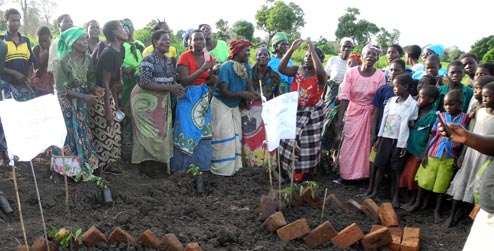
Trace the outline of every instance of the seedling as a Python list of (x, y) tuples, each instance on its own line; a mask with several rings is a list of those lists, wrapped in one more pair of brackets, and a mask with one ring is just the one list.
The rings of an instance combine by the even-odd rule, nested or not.
[(91, 167), (87, 162), (84, 167), (85, 168), (82, 168), (80, 173), (75, 177), (75, 179), (78, 183), (81, 180), (89, 181), (94, 183), (102, 190), (107, 188), (107, 184), (105, 180), (102, 177), (98, 176), (95, 175), (91, 173), (92, 168)]
[(191, 164), (190, 163), (189, 168), (187, 172), (188, 173), (192, 175), (192, 177), (196, 177), (201, 174), (200, 170), (198, 166), (193, 164)]
[[(311, 192), (311, 198), (314, 199), (315, 199), (316, 195), (317, 188), (318, 186), (317, 182), (313, 181), (305, 181), (304, 184), (305, 184), (310, 188)], [(303, 191), (303, 188), (302, 189)]]
[(72, 248), (72, 243), (77, 243), (78, 245), (82, 245), (83, 241), (82, 234), (82, 228), (76, 227), (69, 227), (67, 228), (63, 228), (59, 230), (55, 228), (52, 229), (48, 231), (48, 236), (55, 239), (56, 240), (60, 243), (60, 245), (66, 248)]

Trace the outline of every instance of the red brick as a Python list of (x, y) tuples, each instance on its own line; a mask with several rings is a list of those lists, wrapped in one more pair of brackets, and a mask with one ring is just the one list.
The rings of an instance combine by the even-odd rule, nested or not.
[(125, 231), (119, 227), (117, 227), (109, 234), (108, 238), (108, 242), (113, 243), (134, 243), (136, 242), (134, 238), (129, 234)]
[(352, 199), (349, 199), (347, 202), (348, 207), (353, 211), (359, 213), (363, 212), (362, 211), (361, 206), (359, 203)]
[(473, 220), (474, 220), (476, 216), (480, 209), (480, 206), (478, 205), (476, 205), (472, 210), (469, 215), (469, 217)]
[(338, 233), (329, 221), (326, 221), (320, 225), (303, 238), (305, 242), (308, 246), (312, 247), (323, 244), (324, 243), (331, 240), (332, 238), (338, 234)]
[(387, 228), (381, 225), (373, 225), (370, 230), (369, 232), (372, 232), (383, 228)]
[(305, 188), (301, 195), (304, 201), (308, 204), (313, 207), (317, 207), (321, 206), (323, 202), (321, 198), (316, 193), (313, 199), (312, 196), (312, 189), (309, 187), (305, 187)]
[(342, 249), (350, 247), (353, 244), (357, 242), (364, 237), (363, 233), (356, 223), (353, 223), (341, 231), (334, 237), (331, 240), (334, 245), (338, 248)]
[(382, 225), (386, 227), (398, 226), (399, 225), (398, 220), (398, 218), (394, 209), (391, 203), (382, 203), (378, 210), (380, 220)]
[(194, 242), (195, 243), (188, 243), (185, 248), (185, 251), (202, 251), (202, 249), (198, 243)]
[(150, 248), (157, 249), (160, 247), (160, 241), (153, 233), (150, 229), (148, 229), (144, 231), (138, 239), (138, 242), (143, 244), (145, 246)]
[(89, 247), (96, 246), (96, 244), (102, 242), (106, 243), (107, 241), (106, 237), (105, 236), (99, 229), (94, 226), (90, 227), (85, 233), (82, 234), (82, 237), (84, 245)]
[(263, 221), (272, 214), (276, 212), (276, 206), (274, 202), (272, 197), (264, 196), (262, 196), (260, 200), (259, 213), (256, 220), (259, 221)]
[(343, 204), (338, 198), (335, 194), (331, 193), (326, 199), (326, 201), (329, 201), (329, 205), (338, 209), (339, 209), (345, 213), (349, 212), (348, 211), (348, 208), (345, 206)]
[(18, 247), (17, 245), (16, 251), (27, 251), (30, 249), (24, 245), (19, 245)]
[(392, 240), (392, 242), (386, 247), (392, 251), (399, 251), (402, 239), (403, 233), (403, 229), (400, 227), (390, 227), (389, 229), (391, 234)]
[(420, 233), (420, 229), (418, 228), (405, 227), (403, 231), (403, 236), (402, 241), (400, 247), (400, 251), (419, 251), (420, 249), (420, 236), (419, 238)]
[(379, 207), (372, 199), (368, 198), (369, 199), (365, 199), (361, 205), (361, 208), (364, 214), (369, 218), (375, 221), (379, 220), (378, 213)]
[(168, 251), (182, 251), (184, 250), (184, 246), (183, 245), (173, 233), (168, 233), (170, 234), (166, 234), (161, 241), (160, 246), (162, 248)]
[(290, 200), (291, 198), (290, 202), (291, 206), (299, 206), (303, 205), (304, 201), (302, 197), (297, 193), (299, 192), (293, 191)]
[(277, 228), (277, 233), (280, 239), (284, 241), (290, 241), (294, 239), (300, 238), (304, 236), (310, 232), (310, 229), (306, 219), (300, 219), (298, 220), (278, 229)]
[(49, 250), (51, 251), (55, 251), (57, 250), (57, 246), (53, 243), (49, 241), (48, 240), (49, 249), (47, 249), (47, 247), (46, 242), (44, 238), (40, 236), (40, 237), (37, 238), (31, 246), (30, 249), (30, 251), (45, 251)]
[(387, 246), (388, 245), (392, 242), (392, 237), (390, 232), (388, 228), (384, 227), (383, 227), (379, 229), (371, 232), (365, 235), (361, 242), (365, 249), (366, 250), (370, 250)]
[(277, 229), (286, 225), (287, 225), (287, 223), (282, 212), (276, 212), (268, 217), (265, 221), (264, 223), (270, 232), (276, 231)]

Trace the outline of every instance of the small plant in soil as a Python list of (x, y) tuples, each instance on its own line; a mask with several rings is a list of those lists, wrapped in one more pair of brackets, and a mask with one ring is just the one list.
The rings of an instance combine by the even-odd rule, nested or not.
[(52, 229), (48, 231), (48, 236), (54, 239), (60, 243), (60, 245), (66, 248), (70, 248), (72, 250), (73, 245), (82, 245), (83, 241), (82, 234), (82, 228), (76, 227), (69, 227), (67, 228), (63, 228), (59, 230), (55, 228)]
[[(313, 181), (306, 181), (302, 184), (304, 184), (308, 187), (310, 188), (311, 192), (311, 198), (314, 199), (315, 199), (316, 195), (317, 188), (318, 186), (317, 182)], [(304, 189), (302, 185), (301, 187), (301, 191), (305, 190)]]
[(95, 183), (102, 192), (103, 201), (106, 205), (112, 202), (112, 197), (110, 189), (108, 187), (107, 183), (103, 178), (103, 177), (95, 175), (91, 172), (92, 168), (91, 167), (87, 162), (83, 169), (75, 178), (75, 179), (78, 183), (80, 180), (83, 180)]
[(189, 173), (194, 179), (195, 187), (197, 192), (199, 193), (203, 193), (204, 191), (204, 185), (202, 175), (202, 173), (197, 165), (191, 164), (190, 163), (188, 171), (186, 172)]

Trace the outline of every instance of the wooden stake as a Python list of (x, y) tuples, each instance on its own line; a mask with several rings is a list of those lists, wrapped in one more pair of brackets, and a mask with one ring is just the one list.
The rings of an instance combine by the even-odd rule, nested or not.
[(65, 196), (66, 197), (65, 199), (66, 211), (68, 219), (70, 219), (69, 199), (68, 185), (68, 181), (66, 173), (66, 168), (65, 159), (64, 150), (65, 149), (61, 148), (62, 162), (62, 164), (64, 172), (64, 178)]
[(23, 234), (24, 242), (26, 247), (29, 247), (28, 243), (27, 238), (23, 217), (22, 210), (18, 188), (16, 176), (16, 170), (15, 172), (16, 167), (15, 166), (15, 161), (13, 166), (12, 164), (12, 173), (13, 177), (14, 185), (18, 207), (22, 233)]
[(292, 193), (291, 191), (290, 196), (290, 203), (292, 199), (292, 195), (294, 191), (293, 188), (294, 178), (294, 174), (295, 158), (295, 154), (296, 140), (293, 145), (292, 151), (292, 155), (291, 172), (291, 183), (290, 185)]
[(325, 190), (323, 202), (321, 215), (321, 219), (322, 219), (324, 214), (326, 201), (327, 194), (327, 190), (329, 189), (325, 188)]
[(46, 227), (44, 215), (41, 200), (38, 186), (35, 172), (34, 167), (32, 161), (30, 161), (30, 164), (33, 176), (36, 192), (39, 206), (40, 210), (41, 217), (44, 233), (45, 242), (47, 247), (47, 251), (51, 251), (49, 249), (50, 246), (49, 245), (47, 232)]
[[(279, 177), (280, 179), (278, 179), (278, 184), (279, 188), (278, 192), (279, 190), (280, 192), (278, 193), (279, 203), (278, 211), (281, 211), (281, 182), (281, 177)], [(281, 175), (281, 167), (280, 162), (279, 153), (280, 152), (276, 151), (277, 157), (278, 173), (278, 175), (282, 176)]]
[(267, 165), (268, 165), (269, 178), (271, 190), (273, 190), (273, 184), (271, 164), (270, 155), (268, 150), (267, 149), (267, 144), (265, 144), (265, 160), (267, 157), (267, 163), (268, 161)]
[(261, 79), (259, 81), (259, 85), (261, 98), (261, 102), (264, 102), (262, 101), (263, 99), (262, 100), (263, 95), (263, 91)]

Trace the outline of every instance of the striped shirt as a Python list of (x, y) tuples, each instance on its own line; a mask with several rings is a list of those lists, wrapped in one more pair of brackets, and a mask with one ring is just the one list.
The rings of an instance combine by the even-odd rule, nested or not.
[[(429, 147), (428, 156), (431, 157), (441, 158), (443, 155), (447, 158), (452, 158), (456, 159), (458, 156), (460, 144), (454, 143), (450, 141), (437, 130), (438, 119), (436, 121), (433, 126), (430, 133), (434, 135), (429, 143)], [(465, 127), (468, 125), (469, 118), (467, 114), (462, 112), (453, 119), (449, 113), (443, 112), (441, 114), (445, 120), (446, 123), (452, 123), (459, 124)]]

